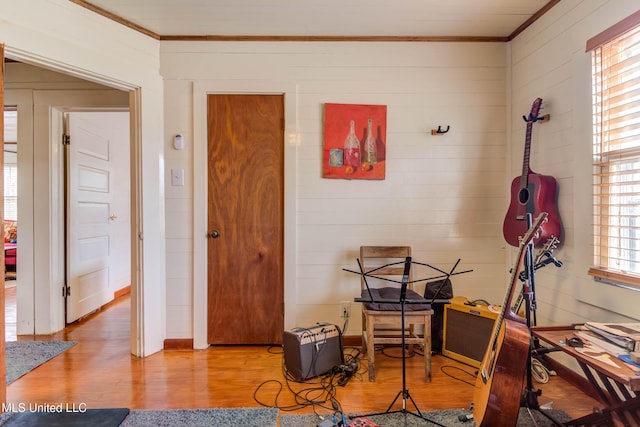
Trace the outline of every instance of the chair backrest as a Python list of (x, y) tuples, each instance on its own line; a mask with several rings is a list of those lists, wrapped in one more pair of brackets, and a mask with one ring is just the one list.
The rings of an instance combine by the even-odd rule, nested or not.
[[(372, 273), (373, 275), (394, 280), (401, 282), (404, 271), (406, 258), (411, 256), (411, 246), (360, 246), (360, 260), (364, 273), (369, 272), (387, 264), (394, 264), (394, 265), (382, 268)], [(371, 288), (390, 287), (400, 287), (402, 284), (383, 280), (367, 277), (367, 283)], [(413, 284), (411, 283), (413, 276), (411, 267), (408, 278), (409, 282), (407, 287), (413, 290)], [(366, 288), (364, 277), (361, 276), (361, 290)]]

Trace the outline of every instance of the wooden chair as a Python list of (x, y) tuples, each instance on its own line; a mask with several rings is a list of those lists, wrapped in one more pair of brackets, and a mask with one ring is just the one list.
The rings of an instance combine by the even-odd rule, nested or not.
[[(385, 304), (363, 303), (362, 308), (363, 324), (363, 351), (367, 353), (369, 377), (369, 381), (375, 381), (375, 346), (387, 344), (402, 345), (402, 332), (405, 336), (405, 342), (412, 350), (414, 345), (420, 345), (424, 354), (425, 372), (425, 381), (431, 382), (431, 318), (433, 311), (429, 304), (405, 304), (405, 332), (401, 327), (401, 304)], [(393, 263), (397, 264), (377, 270), (371, 274), (383, 278), (387, 278), (401, 282), (404, 270), (404, 261), (411, 256), (411, 248), (407, 246), (360, 246), (360, 262), (365, 273), (384, 265)], [(400, 284), (370, 277), (361, 277), (361, 297), (369, 299), (369, 288), (375, 297), (399, 300), (400, 292)], [(407, 299), (421, 299), (422, 295), (417, 294), (413, 289), (411, 268), (407, 290)]]

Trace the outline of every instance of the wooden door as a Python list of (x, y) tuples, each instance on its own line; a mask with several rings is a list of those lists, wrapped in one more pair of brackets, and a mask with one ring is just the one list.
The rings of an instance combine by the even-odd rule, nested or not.
[(284, 172), (284, 95), (208, 95), (208, 246), (208, 343), (213, 344), (281, 344), (284, 325)]
[[(0, 280), (0, 371), (0, 402), (4, 403), (6, 400), (6, 367), (5, 344), (5, 311), (4, 274)], [(0, 117), (0, 145), (4, 147), (4, 45), (0, 43), (0, 104), (3, 108), (3, 113)], [(4, 174), (0, 178), (0, 196), (4, 197)], [(4, 215), (3, 206), (0, 206), (0, 220), (4, 226)], [(4, 150), (0, 155), (0, 167), (4, 168)], [(0, 259), (4, 266), (4, 251)]]

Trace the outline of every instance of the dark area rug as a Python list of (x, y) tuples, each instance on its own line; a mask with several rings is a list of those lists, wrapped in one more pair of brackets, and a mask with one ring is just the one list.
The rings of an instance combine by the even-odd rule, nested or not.
[(84, 408), (68, 407), (61, 405), (59, 407), (53, 406), (44, 412), (28, 411), (9, 414), (1, 425), (8, 427), (39, 427), (43, 426), (52, 427), (118, 427), (129, 413), (129, 409), (123, 408), (94, 409), (84, 410)]
[(83, 412), (66, 411), (66, 407), (60, 412), (49, 411), (45, 412), (31, 412), (28, 407), (25, 412), (4, 413), (0, 415), (0, 425), (4, 427), (116, 427), (189, 427), (212, 426), (255, 427), (277, 427), (278, 410), (274, 408), (230, 408), (166, 410), (131, 410), (124, 408), (96, 409), (88, 409)]
[[(461, 426), (472, 427), (476, 424), (472, 421), (463, 422), (459, 420), (458, 416), (471, 414), (471, 411), (465, 410), (444, 410), (442, 411), (422, 412), (424, 419), (418, 417), (410, 414), (399, 413), (365, 416), (363, 417), (383, 427), (397, 427), (406, 426), (411, 427), (438, 426), (435, 423), (448, 427)], [(529, 410), (525, 408), (521, 408), (517, 424), (517, 427), (554, 427), (556, 425), (538, 411)], [(281, 415), (280, 427), (315, 427), (320, 423), (320, 418), (315, 415)], [(571, 419), (564, 411), (558, 410), (544, 410), (544, 412), (552, 417), (559, 422), (569, 421)], [(324, 415), (331, 420), (333, 419), (332, 415)], [(351, 419), (347, 418), (347, 422), (352, 423)]]
[(261, 427), (277, 427), (278, 410), (274, 408), (224, 408), (222, 409), (165, 410), (132, 410), (129, 415), (122, 423), (121, 427), (185, 427), (208, 426)]
[(6, 368), (7, 372), (6, 383), (10, 384), (22, 376), (76, 344), (76, 342), (66, 341), (10, 341), (6, 343)]

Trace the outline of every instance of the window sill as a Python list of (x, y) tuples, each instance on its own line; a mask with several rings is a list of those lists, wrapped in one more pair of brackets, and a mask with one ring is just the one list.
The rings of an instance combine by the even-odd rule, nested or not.
[(618, 285), (629, 289), (640, 290), (640, 277), (620, 272), (592, 267), (589, 269), (588, 274), (594, 277), (597, 281), (614, 285)]

